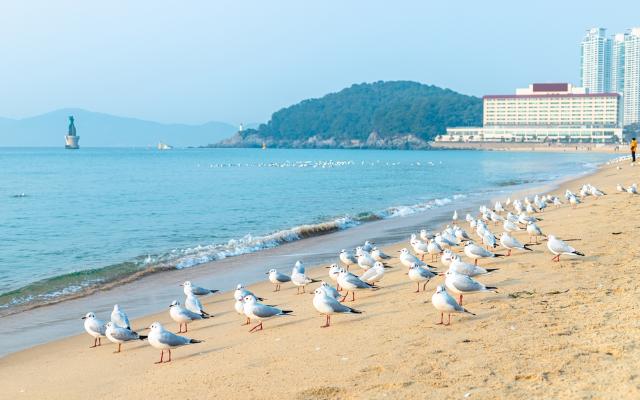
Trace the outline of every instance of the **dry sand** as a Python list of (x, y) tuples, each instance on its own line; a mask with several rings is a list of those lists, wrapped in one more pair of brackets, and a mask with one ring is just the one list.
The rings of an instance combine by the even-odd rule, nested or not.
[[(205, 308), (216, 316), (212, 319), (191, 324), (188, 335), (206, 342), (174, 350), (172, 363), (153, 365), (161, 353), (144, 342), (125, 344), (123, 353), (113, 354), (115, 347), (104, 338), (102, 347), (88, 349), (93, 340), (85, 333), (0, 358), (1, 398), (63, 399), (142, 398), (168, 399), (241, 398), (367, 399), (388, 398), (640, 398), (640, 315), (637, 270), (640, 265), (636, 241), (640, 226), (640, 196), (616, 193), (614, 185), (640, 181), (640, 168), (624, 163), (622, 171), (606, 166), (593, 176), (562, 185), (576, 190), (586, 180), (609, 194), (597, 200), (591, 197), (576, 209), (566, 206), (543, 212), (542, 230), (567, 240), (588, 255), (583, 258), (563, 258), (554, 264), (544, 242), (531, 253), (519, 253), (490, 262), (481, 260), (480, 265), (501, 268), (495, 273), (479, 278), (482, 282), (498, 286), (501, 294), (480, 294), (465, 296), (465, 306), (478, 316), (455, 316), (450, 327), (435, 325), (439, 317), (429, 300), (441, 276), (428, 284), (426, 293), (414, 293), (415, 287), (395, 258), (377, 292), (359, 294), (353, 306), (363, 310), (365, 314), (333, 316), (331, 328), (319, 329), (324, 320), (313, 308), (310, 295), (297, 295), (293, 285), (285, 285), (283, 291), (275, 294), (268, 281), (249, 288), (269, 300), (265, 302), (295, 310), (295, 316), (266, 321), (264, 331), (250, 334), (241, 317), (234, 312), (230, 292), (204, 298)], [(133, 321), (133, 327), (141, 329), (157, 319), (174, 331), (177, 327), (166, 312)], [(310, 276), (328, 280), (325, 267), (308, 270)], [(401, 244), (386, 249), (389, 255), (405, 245)]]

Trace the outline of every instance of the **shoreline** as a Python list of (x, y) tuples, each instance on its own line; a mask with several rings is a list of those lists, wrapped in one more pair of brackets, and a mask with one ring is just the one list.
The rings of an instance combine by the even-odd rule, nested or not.
[(441, 141), (439, 142), (431, 142), (431, 146), (433, 150), (464, 150), (487, 151), (516, 152), (547, 152), (570, 153), (602, 153), (615, 154), (623, 156), (628, 154), (628, 144), (612, 144), (590, 143), (520, 143), (498, 142), (455, 142)]
[[(68, 315), (84, 315), (88, 309), (99, 314), (109, 313), (112, 305), (117, 303), (126, 309), (130, 317), (139, 318), (158, 313), (158, 301), (170, 302), (174, 292), (170, 287), (186, 280), (191, 280), (202, 286), (219, 289), (225, 293), (240, 282), (246, 285), (264, 282), (264, 272), (273, 266), (286, 273), (296, 260), (301, 259), (308, 265), (312, 267), (336, 260), (339, 249), (343, 247), (352, 248), (368, 240), (374, 240), (377, 245), (394, 245), (406, 241), (406, 237), (427, 225), (431, 228), (443, 224), (455, 208), (462, 215), (476, 210), (479, 205), (496, 201), (498, 196), (512, 189), (520, 196), (547, 192), (569, 181), (597, 173), (603, 167), (573, 173), (545, 183), (528, 183), (499, 189), (499, 193), (488, 192), (477, 198), (465, 198), (404, 217), (388, 218), (365, 222), (352, 227), (288, 242), (258, 251), (206, 262), (189, 268), (164, 270), (145, 274), (138, 278), (134, 275), (127, 277), (122, 281), (109, 284), (107, 288), (97, 288), (87, 293), (0, 316), (4, 323), (0, 328), (0, 358), (52, 341), (43, 340), (38, 327), (45, 322), (55, 334), (53, 341), (76, 335), (78, 330), (75, 319)], [(9, 326), (22, 326), (22, 333), (20, 337), (11, 336), (16, 331)], [(34, 319), (40, 322), (36, 325), (30, 325), (26, 322)], [(461, 208), (461, 201), (467, 203)], [(3, 346), (14, 347), (9, 350)]]
[[(624, 163), (621, 171), (604, 164), (594, 173), (557, 184), (573, 189), (588, 180), (609, 194), (600, 199), (589, 198), (575, 210), (566, 204), (543, 212), (541, 226), (544, 232), (556, 234), (587, 254), (584, 259), (565, 258), (553, 264), (543, 242), (530, 252), (479, 263), (501, 269), (477, 280), (498, 286), (500, 293), (465, 296), (465, 306), (478, 315), (455, 317), (450, 328), (433, 325), (438, 315), (428, 302), (439, 279), (429, 284), (426, 294), (414, 294), (415, 285), (409, 281), (395, 258), (377, 293), (359, 293), (354, 306), (366, 312), (359, 316), (337, 316), (331, 328), (319, 329), (321, 319), (310, 305), (310, 296), (296, 296), (294, 286), (288, 285), (279, 293), (272, 293), (272, 284), (262, 281), (249, 288), (268, 299), (269, 303), (296, 310), (296, 317), (265, 322), (265, 331), (251, 335), (240, 325), (242, 318), (234, 313), (229, 292), (203, 298), (205, 308), (216, 316), (208, 322), (194, 323), (187, 336), (205, 340), (204, 344), (176, 350), (172, 364), (154, 366), (158, 353), (146, 344), (125, 344), (123, 354), (111, 354), (112, 344), (89, 350), (90, 338), (84, 333), (0, 357), (0, 371), (13, 378), (5, 383), (6, 393), (23, 393), (36, 398), (82, 398), (88, 389), (97, 398), (125, 396), (144, 397), (163, 387), (161, 398), (207, 393), (212, 398), (244, 398), (248, 395), (266, 398), (380, 398), (389, 395), (395, 398), (414, 398), (427, 391), (440, 398), (476, 397), (483, 398), (572, 398), (581, 397), (636, 398), (639, 392), (634, 375), (638, 367), (636, 344), (640, 339), (636, 326), (640, 308), (633, 277), (635, 253), (625, 250), (633, 241), (637, 224), (631, 216), (640, 212), (638, 197), (615, 192), (616, 183), (630, 184), (637, 179), (637, 170)], [(134, 320), (134, 327), (139, 329), (158, 319), (173, 331), (175, 326), (165, 311)], [(310, 277), (326, 279), (326, 270), (321, 266), (307, 269)], [(294, 367), (298, 385), (281, 385)], [(407, 241), (385, 248), (390, 255)], [(34, 375), (43, 377), (33, 382)]]

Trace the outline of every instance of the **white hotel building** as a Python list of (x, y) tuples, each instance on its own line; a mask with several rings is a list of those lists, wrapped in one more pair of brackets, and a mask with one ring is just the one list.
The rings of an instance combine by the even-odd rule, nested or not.
[(591, 143), (609, 143), (622, 141), (622, 117), (623, 113), (621, 96), (617, 93), (587, 93), (585, 89), (565, 83), (537, 83), (523, 89), (517, 89), (515, 95), (488, 95), (483, 97), (483, 127), (461, 127), (447, 128), (447, 134), (436, 137), (436, 141), (477, 142), (536, 142)]

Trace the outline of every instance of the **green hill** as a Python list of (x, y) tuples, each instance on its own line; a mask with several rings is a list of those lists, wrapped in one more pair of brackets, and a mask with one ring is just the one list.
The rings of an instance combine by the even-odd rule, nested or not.
[(390, 81), (358, 84), (321, 98), (306, 100), (275, 112), (268, 123), (260, 125), (257, 129), (248, 129), (215, 145), (226, 147), (256, 147), (265, 143), (270, 147), (337, 147), (350, 148), (359, 147), (382, 148), (428, 148), (427, 142), (445, 131), (447, 126), (479, 126), (482, 119), (482, 100), (476, 97), (464, 95), (451, 90), (409, 81)]

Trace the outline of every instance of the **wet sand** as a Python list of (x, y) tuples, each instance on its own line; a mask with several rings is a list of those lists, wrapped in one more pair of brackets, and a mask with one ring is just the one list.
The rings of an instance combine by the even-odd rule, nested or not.
[[(298, 295), (290, 284), (277, 294), (267, 281), (251, 285), (250, 289), (277, 305), (294, 310), (295, 316), (266, 321), (262, 332), (250, 333), (234, 310), (230, 292), (204, 298), (205, 308), (216, 317), (190, 325), (189, 336), (206, 342), (173, 351), (173, 363), (154, 366), (161, 353), (145, 343), (124, 344), (124, 352), (114, 355), (112, 343), (90, 350), (91, 338), (85, 333), (8, 355), (0, 360), (0, 382), (7, 397), (31, 398), (116, 398), (363, 398), (534, 398), (639, 398), (640, 392), (637, 372), (640, 340), (638, 287), (635, 276), (639, 263), (635, 244), (640, 227), (640, 197), (614, 192), (616, 183), (630, 184), (639, 180), (640, 168), (623, 163), (621, 170), (606, 166), (593, 176), (579, 178), (561, 185), (576, 191), (581, 183), (590, 182), (609, 194), (601, 199), (588, 198), (576, 210), (567, 205), (541, 213), (541, 230), (567, 240), (588, 256), (581, 258), (564, 258), (554, 264), (544, 242), (533, 247), (536, 251), (479, 263), (500, 270), (478, 280), (498, 287), (500, 293), (465, 296), (465, 306), (478, 316), (455, 316), (449, 328), (433, 324), (440, 318), (429, 302), (440, 277), (427, 284), (427, 293), (414, 293), (415, 287), (395, 258), (377, 292), (359, 293), (353, 306), (364, 311), (361, 315), (334, 316), (331, 328), (319, 329), (324, 320), (313, 308), (310, 295)], [(187, 276), (199, 284), (208, 284), (205, 270), (193, 269), (164, 274), (167, 280), (157, 286), (181, 281)], [(156, 319), (175, 331), (177, 327), (166, 312), (133, 320), (134, 329), (142, 329)], [(147, 286), (147, 301), (157, 307), (167, 296), (158, 296)], [(311, 277), (328, 279), (325, 267), (307, 270)], [(302, 241), (290, 244), (288, 252), (310, 252)], [(327, 249), (349, 238), (355, 227), (336, 239)], [(126, 294), (111, 290), (103, 304)], [(384, 248), (392, 255), (405, 243)], [(103, 319), (109, 315), (106, 307), (97, 311)], [(257, 276), (264, 273), (264, 265), (252, 272)], [(397, 231), (398, 238), (405, 238), (407, 231)], [(11, 324), (17, 334), (21, 334), (18, 324)], [(182, 298), (178, 286), (173, 297)], [(77, 320), (77, 332), (81, 331), (81, 320)], [(519, 239), (526, 240), (527, 234), (518, 234)], [(349, 245), (337, 245), (332, 252)]]

